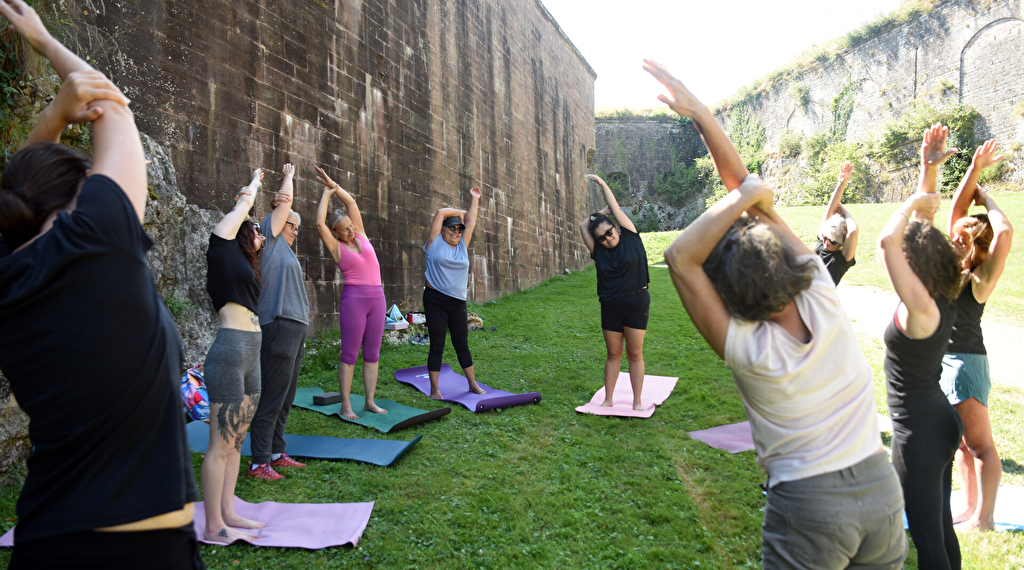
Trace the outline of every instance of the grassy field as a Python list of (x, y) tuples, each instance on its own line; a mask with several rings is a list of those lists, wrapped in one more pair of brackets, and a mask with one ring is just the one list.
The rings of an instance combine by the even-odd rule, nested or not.
[[(469, 336), (480, 381), (508, 391), (538, 391), (544, 396), (540, 404), (476, 414), (457, 406), (443, 419), (388, 435), (297, 408), (290, 416), (289, 432), (351, 438), (410, 439), (421, 433), (424, 440), (389, 469), (348, 462), (311, 461), (308, 468), (286, 471), (287, 481), (265, 482), (240, 477), (237, 495), (248, 502), (375, 502), (374, 513), (358, 546), (313, 551), (203, 546), (203, 556), (211, 568), (749, 568), (759, 568), (764, 473), (756, 466), (754, 451), (731, 455), (690, 439), (686, 432), (746, 419), (731, 376), (690, 323), (663, 268), (651, 268), (652, 312), (644, 353), (649, 374), (681, 377), (673, 395), (647, 421), (600, 417), (574, 412), (600, 388), (604, 355), (593, 267), (474, 308), (496, 332), (474, 332)], [(1024, 485), (1024, 446), (1017, 437), (1024, 423), (1024, 392), (996, 386), (991, 399), (996, 441), (1003, 457), (1004, 485)], [(989, 533), (962, 537), (965, 569), (1024, 568), (1024, 534)], [(384, 345), (378, 397), (429, 410), (440, 406), (392, 378), (394, 369), (425, 364), (427, 347)], [(309, 341), (299, 385), (336, 389), (337, 333)], [(16, 471), (0, 482), (0, 516), (6, 529), (15, 523), (14, 503), (24, 474)], [(866, 338), (861, 345), (875, 372), (876, 394), (883, 394), (882, 347)], [(861, 279), (873, 262), (863, 261), (847, 275)], [(648, 235), (648, 251), (655, 255), (656, 240), (667, 241), (671, 236)], [(883, 206), (876, 214), (854, 211), (859, 217), (884, 219)], [(0, 564), (6, 564), (10, 552), (0, 552)], [(197, 476), (202, 457), (193, 455)], [(362, 392), (358, 366), (355, 391)], [(913, 552), (906, 568), (917, 568)], [(444, 361), (456, 362), (450, 347)], [(797, 225), (798, 213), (784, 212)]]

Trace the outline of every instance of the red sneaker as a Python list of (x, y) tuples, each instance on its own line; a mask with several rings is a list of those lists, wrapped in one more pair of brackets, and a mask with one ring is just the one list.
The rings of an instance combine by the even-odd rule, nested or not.
[(282, 479), (286, 478), (279, 474), (272, 468), (270, 464), (265, 463), (259, 465), (256, 469), (247, 469), (247, 475), (250, 477), (271, 481)]
[(305, 467), (307, 464), (299, 462), (290, 457), (287, 453), (283, 453), (277, 460), (273, 460), (268, 464), (272, 467)]

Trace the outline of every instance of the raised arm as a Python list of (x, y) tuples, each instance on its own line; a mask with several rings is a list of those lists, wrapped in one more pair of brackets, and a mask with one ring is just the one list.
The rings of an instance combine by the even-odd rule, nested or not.
[(431, 222), (428, 234), (428, 238), (425, 245), (425, 249), (429, 250), (430, 246), (441, 232), (444, 219), (448, 217), (459, 217), (464, 223), (467, 215), (467, 211), (450, 208), (440, 208), (435, 213)]
[(950, 211), (948, 226), (949, 236), (953, 236), (953, 228), (958, 220), (968, 215), (969, 208), (973, 202), (976, 202), (975, 192), (980, 175), (983, 169), (994, 164), (1003, 158), (1003, 155), (995, 155), (998, 145), (994, 139), (989, 139), (976, 149), (971, 165), (968, 169), (954, 195)]
[[(937, 329), (941, 317), (938, 307), (926, 287), (913, 271), (903, 252), (904, 233), (912, 216), (924, 219), (932, 218), (940, 203), (939, 194), (919, 192), (911, 196), (894, 213), (880, 234), (878, 245), (881, 260), (888, 277), (907, 312), (905, 322), (901, 323), (907, 335), (915, 339), (928, 337)], [(903, 320), (902, 310), (897, 314)]]
[(1012, 245), (1013, 229), (1008, 217), (1002, 212), (991, 197), (978, 186), (976, 193), (976, 202), (986, 207), (990, 224), (994, 233), (988, 254), (979, 266), (972, 272), (972, 285), (975, 298), (980, 302), (986, 302), (993, 291), (1003, 271)]
[(328, 227), (326, 221), (330, 198), (334, 193), (334, 189), (337, 185), (330, 178), (319, 166), (314, 167), (318, 173), (317, 180), (324, 185), (320, 201), (317, 208), (316, 217), (316, 225), (318, 234), (325, 247), (330, 253), (335, 263), (339, 263), (340, 259), (340, 244)]
[(690, 118), (702, 137), (723, 182), (727, 189), (736, 189), (749, 173), (738, 153), (709, 109), (698, 100), (685, 86), (682, 82), (671, 75), (665, 67), (651, 59), (645, 59), (643, 67), (669, 90), (671, 96), (659, 95), (658, 99), (666, 104), (679, 115)]
[(773, 212), (774, 194), (756, 175), (749, 175), (738, 190), (730, 192), (685, 229), (665, 251), (664, 255), (674, 284), (684, 306), (698, 330), (717, 354), (723, 356), (730, 315), (723, 301), (702, 266), (720, 240), (745, 211)]
[(588, 174), (584, 178), (597, 182), (602, 188), (604, 198), (608, 206), (606, 209), (614, 218), (620, 227), (624, 227), (632, 232), (637, 233), (636, 227), (626, 214), (621, 210), (613, 193), (606, 183), (600, 177), (595, 174)]
[(471, 198), (470, 206), (463, 219), (465, 227), (462, 238), (467, 248), (471, 241), (477, 220), (479, 207), (479, 203), (481, 195), (481, 191), (479, 187), (475, 187), (470, 190)]
[(582, 238), (590, 253), (593, 254), (595, 243), (594, 238), (589, 229), (590, 222), (595, 214), (599, 214), (607, 216), (612, 212), (609, 206), (604, 206), (606, 207), (594, 214), (589, 215), (581, 221), (579, 226)]
[(853, 169), (853, 163), (847, 162), (841, 166), (837, 180), (837, 184), (829, 200), (822, 222), (825, 222), (835, 214), (840, 213), (842, 216), (842, 200), (845, 190)]
[(253, 178), (249, 185), (241, 189), (235, 197), (235, 205), (213, 229), (213, 233), (219, 237), (229, 240), (235, 239), (239, 228), (244, 221), (248, 219), (248, 214), (255, 200), (256, 191), (260, 188), (264, 174), (261, 168), (257, 168), (254, 172)]
[(921, 150), (921, 168), (919, 180), (919, 192), (930, 193), (937, 193), (936, 182), (938, 166), (959, 150), (955, 148), (946, 150), (945, 146), (948, 138), (948, 128), (938, 123), (928, 128), (924, 132)]
[(283, 230), (291, 210), (291, 205), (293, 201), (294, 191), (294, 185), (293, 181), (295, 169), (291, 163), (287, 163), (282, 167), (283, 177), (280, 189), (274, 197), (270, 231), (274, 237), (278, 237)]

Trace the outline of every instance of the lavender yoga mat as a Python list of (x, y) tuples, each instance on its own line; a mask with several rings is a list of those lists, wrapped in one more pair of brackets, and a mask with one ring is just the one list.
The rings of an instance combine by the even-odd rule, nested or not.
[[(468, 381), (465, 377), (454, 372), (450, 365), (443, 363), (439, 373), (438, 386), (444, 397), (442, 401), (459, 403), (474, 413), (499, 408), (504, 408), (540, 402), (542, 396), (536, 392), (517, 394), (491, 388), (478, 381), (479, 386), (488, 393), (481, 395), (468, 390)], [(420, 366), (396, 370), (394, 376), (398, 381), (412, 386), (425, 395), (430, 396), (430, 385), (427, 366)]]
[[(269, 502), (253, 504), (234, 497), (235, 512), (240, 516), (266, 523), (266, 528), (247, 531), (258, 536), (251, 544), (258, 546), (315, 549), (351, 544), (355, 546), (367, 526), (374, 504), (373, 502), (359, 503), (293, 504)], [(203, 502), (196, 502), (195, 507), (194, 528), (198, 541), (209, 544), (220, 544), (204, 540), (205, 514)], [(14, 528), (0, 538), (0, 547), (13, 547)]]
[(620, 372), (614, 389), (611, 407), (602, 407), (601, 405), (605, 398), (605, 388), (601, 387), (587, 404), (575, 408), (577, 412), (606, 416), (649, 418), (653, 415), (656, 406), (661, 404), (669, 397), (677, 382), (678, 377), (669, 377), (645, 375), (641, 395), (641, 404), (645, 407), (640, 412), (632, 408), (633, 394), (628, 373)]
[[(689, 432), (690, 438), (707, 443), (712, 447), (724, 450), (730, 453), (737, 453), (755, 449), (749, 421), (713, 427), (708, 429)], [(879, 431), (892, 431), (892, 424), (889, 418), (881, 414), (876, 414), (879, 425)]]

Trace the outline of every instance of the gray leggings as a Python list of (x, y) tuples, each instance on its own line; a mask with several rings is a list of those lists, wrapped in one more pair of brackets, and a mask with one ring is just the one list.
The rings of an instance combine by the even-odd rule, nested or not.
[(260, 331), (243, 331), (235, 329), (220, 328), (214, 341), (207, 354), (204, 369), (204, 376), (210, 402), (221, 404), (242, 402), (244, 397), (260, 393), (261, 383), (260, 353), (262, 336)]

